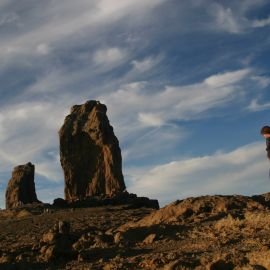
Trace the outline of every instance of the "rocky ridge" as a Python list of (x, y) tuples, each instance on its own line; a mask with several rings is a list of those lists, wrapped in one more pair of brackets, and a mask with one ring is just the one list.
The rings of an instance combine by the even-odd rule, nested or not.
[(229, 269), (240, 270), (270, 269), (270, 193), (251, 197), (237, 195), (233, 196), (206, 196), (194, 198), (190, 198), (172, 203), (158, 210), (152, 210), (148, 208), (133, 209), (123, 206), (104, 206), (100, 207), (65, 209), (55, 208), (43, 209), (37, 206), (21, 207), (10, 210), (0, 211), (0, 225), (2, 229), (0, 233), (0, 269), (7, 269), (142, 269), (157, 269), (212, 270)]

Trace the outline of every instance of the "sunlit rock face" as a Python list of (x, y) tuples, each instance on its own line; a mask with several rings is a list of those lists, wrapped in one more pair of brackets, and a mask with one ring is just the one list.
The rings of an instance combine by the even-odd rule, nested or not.
[(65, 200), (71, 200), (82, 199), (93, 196), (113, 196), (122, 192), (125, 190), (125, 185), (122, 170), (122, 158), (118, 140), (114, 133), (113, 128), (110, 124), (106, 114), (107, 110), (106, 106), (97, 101), (91, 100), (82, 105), (75, 105), (71, 108), (71, 112), (65, 119), (64, 123), (59, 132), (60, 142), (60, 160), (64, 172), (65, 184)]

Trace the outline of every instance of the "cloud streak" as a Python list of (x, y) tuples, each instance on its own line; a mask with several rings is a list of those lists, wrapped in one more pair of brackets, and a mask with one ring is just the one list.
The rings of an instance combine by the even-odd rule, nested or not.
[[(127, 88), (120, 89), (114, 93), (102, 96), (99, 98), (111, 107), (111, 113), (115, 119), (120, 119), (124, 111), (129, 111), (133, 121), (140, 123), (145, 126), (160, 126), (165, 123), (175, 120), (189, 120), (203, 117), (208, 110), (222, 106), (233, 100), (241, 91), (241, 80), (247, 79), (248, 74), (252, 71), (248, 69), (243, 69), (210, 76), (203, 81), (195, 84), (183, 86), (165, 86), (165, 89), (149, 94), (140, 87), (136, 88), (131, 91)], [(122, 100), (125, 100), (125, 104), (122, 104)]]
[(102, 49), (101, 49), (95, 52), (94, 56), (93, 57), (94, 63), (103, 67), (103, 70), (106, 70), (115, 67), (119, 65), (124, 61), (127, 56), (127, 52), (123, 49), (115, 47), (110, 48)]
[(270, 15), (268, 18), (264, 19), (255, 20), (252, 22), (252, 26), (255, 28), (264, 27), (270, 25)]
[(254, 99), (254, 101), (253, 99), (248, 107), (248, 110), (255, 112), (262, 111), (270, 109), (270, 102), (265, 103), (261, 104), (258, 101), (258, 99)]
[(57, 135), (57, 131), (63, 120), (65, 110), (61, 107), (54, 107), (55, 104), (44, 102), (27, 102), (25, 103), (18, 104), (10, 109), (6, 108), (0, 111), (0, 116), (1, 138), (0, 136), (1, 148), (0, 152), (1, 160), (1, 171), (6, 171), (13, 166), (31, 161), (36, 165), (36, 172), (47, 177), (51, 180), (59, 180), (59, 164), (58, 158), (54, 157), (48, 156), (48, 151), (56, 151), (58, 143)]
[(73, 37), (77, 37), (79, 32), (83, 36), (90, 33), (90, 38), (99, 29), (101, 29), (105, 26), (114, 23), (123, 18), (130, 15), (130, 19), (135, 18), (142, 9), (146, 13), (150, 11), (164, 2), (163, 0), (151, 1), (138, 1), (130, 0), (124, 1), (120, 0), (112, 4), (112, 2), (107, 0), (97, 1), (90, 1), (81, 0), (75, 3), (69, 0), (65, 2), (65, 6), (64, 9), (62, 3), (55, 2), (51, 2), (47, 5), (38, 4), (34, 5), (37, 10), (42, 9), (43, 16), (33, 24), (33, 21), (28, 21), (27, 18), (21, 17), (15, 13), (10, 13), (10, 15), (2, 18), (2, 23), (13, 22), (13, 24), (17, 21), (13, 18), (18, 18), (22, 21), (23, 19), (27, 24), (23, 24), (22, 31), (15, 35), (7, 37), (0, 42), (0, 47), (3, 54), (9, 53), (9, 56), (12, 57), (10, 53), (16, 51), (22, 54), (28, 54), (36, 50), (44, 52), (44, 47), (41, 51), (40, 44), (47, 44), (45, 46), (49, 46), (53, 44), (60, 46), (59, 42), (64, 46), (66, 39), (73, 40), (73, 45), (75, 41)]
[(205, 83), (210, 86), (213, 87), (220, 87), (228, 85), (232, 85), (242, 80), (247, 77), (247, 75), (251, 73), (251, 70), (249, 69), (242, 69), (240, 70), (234, 71), (222, 73), (222, 74), (213, 75), (206, 79), (205, 78)]

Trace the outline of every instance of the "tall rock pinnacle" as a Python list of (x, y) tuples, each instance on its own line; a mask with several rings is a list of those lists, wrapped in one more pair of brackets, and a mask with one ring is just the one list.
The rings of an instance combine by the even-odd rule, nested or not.
[(8, 185), (6, 191), (6, 207), (7, 209), (19, 206), (19, 205), (36, 202), (40, 202), (37, 198), (36, 192), (35, 189), (34, 176), (35, 166), (31, 163), (30, 162), (24, 165), (20, 165), (14, 168), (12, 174), (12, 178), (9, 180)]
[(62, 167), (64, 172), (65, 182), (65, 198), (68, 200), (82, 199), (87, 197), (105, 195), (113, 196), (126, 190), (122, 172), (122, 158), (118, 140), (115, 135), (106, 114), (107, 109), (105, 105), (97, 101), (91, 100), (82, 105), (74, 105), (71, 109), (71, 113), (65, 119), (64, 123), (59, 132), (60, 142), (60, 158)]

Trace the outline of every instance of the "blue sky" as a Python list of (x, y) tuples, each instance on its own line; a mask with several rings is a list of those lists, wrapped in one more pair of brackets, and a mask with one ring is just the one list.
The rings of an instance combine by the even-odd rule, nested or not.
[(31, 161), (36, 165), (36, 183), (38, 198), (51, 202), (54, 198), (63, 196), (63, 174), (60, 166), (57, 133), (72, 105), (81, 104), (90, 99), (100, 100), (107, 105), (109, 118), (120, 141), (123, 159), (123, 171), (128, 191), (158, 199), (162, 205), (181, 198), (206, 194), (252, 194), (268, 192), (270, 188), (268, 176), (269, 163), (266, 158), (265, 143), (259, 134), (260, 127), (269, 123), (270, 95), (269, 55), (270, 51), (270, 5), (268, 0), (217, 1), (209, 0), (88, 0), (66, 1), (0, 0), (0, 7), (0, 152), (0, 206), (4, 207), (4, 192), (14, 166)]

